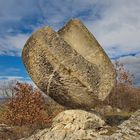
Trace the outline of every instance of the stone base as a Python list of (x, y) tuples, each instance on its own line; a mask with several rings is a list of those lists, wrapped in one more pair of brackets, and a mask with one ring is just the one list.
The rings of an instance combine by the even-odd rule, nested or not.
[[(66, 110), (57, 115), (53, 120), (53, 123), (51, 128), (41, 131), (34, 136), (33, 136), (26, 140), (36, 140), (34, 139), (43, 140), (71, 140), (92, 139), (96, 138), (97, 135), (101, 135), (95, 131), (102, 129), (105, 124), (104, 120), (98, 115), (94, 113), (81, 110)], [(101, 131), (100, 132), (101, 134)]]
[[(116, 130), (113, 134), (109, 134), (109, 129), (111, 129), (111, 127), (107, 126), (104, 121), (100, 116), (95, 113), (81, 110), (67, 110), (62, 112), (55, 117), (53, 121), (52, 127), (48, 129), (45, 129), (32, 136), (25, 140), (140, 140), (140, 110), (136, 111), (129, 119), (125, 121), (120, 125), (116, 128)], [(26, 139), (21, 139), (24, 140)]]

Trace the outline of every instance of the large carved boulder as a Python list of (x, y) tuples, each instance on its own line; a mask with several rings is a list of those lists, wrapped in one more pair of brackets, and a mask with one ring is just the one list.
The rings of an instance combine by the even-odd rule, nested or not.
[(28, 40), (25, 45), (22, 53), (23, 61), (28, 72), (35, 84), (45, 93), (51, 97), (56, 101), (62, 105), (74, 108), (84, 108), (82, 107), (92, 108), (99, 100), (103, 100), (107, 97), (115, 83), (115, 73), (111, 62), (105, 53), (96, 40), (86, 28), (79, 20), (71, 20), (68, 24), (61, 29), (58, 33), (49, 27), (45, 27), (39, 30), (32, 34), (32, 35)]

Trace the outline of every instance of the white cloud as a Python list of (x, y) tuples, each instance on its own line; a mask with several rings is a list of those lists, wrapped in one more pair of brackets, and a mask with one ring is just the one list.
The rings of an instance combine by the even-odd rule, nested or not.
[(37, 12), (38, 8), (36, 0), (22, 0), (24, 1), (20, 0), (14, 0), (10, 1), (6, 0), (1, 0), (0, 3), (0, 23), (2, 23), (12, 21), (19, 21), (26, 16), (28, 16), (38, 12), (38, 10)]
[[(115, 55), (116, 57), (121, 54), (125, 54), (134, 53), (140, 51), (140, 43), (139, 39), (140, 33), (140, 15), (139, 17), (140, 9), (140, 1), (138, 0), (130, 1), (132, 0), (122, 0), (112, 1), (110, 0), (110, 7), (109, 7), (102, 13), (101, 14), (101, 18), (95, 21), (85, 21), (85, 22), (90, 30), (94, 33), (98, 40), (101, 44), (111, 56), (111, 51), (113, 56)], [(115, 50), (112, 48), (116, 47), (116, 49)], [(104, 3), (106, 2), (105, 0)]]
[(29, 36), (30, 35), (24, 34), (19, 34), (15, 35), (9, 35), (2, 38), (0, 38), (0, 55), (9, 55), (13, 56), (17, 55), (20, 56), (21, 52), (21, 50), (23, 47), (25, 43)]
[(24, 77), (18, 76), (0, 76), (0, 80), (4, 80), (3, 79), (10, 81), (8, 80), (19, 80), (24, 79)]

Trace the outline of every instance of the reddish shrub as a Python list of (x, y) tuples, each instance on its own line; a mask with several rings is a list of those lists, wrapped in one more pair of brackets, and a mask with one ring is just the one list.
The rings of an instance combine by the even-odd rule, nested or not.
[(134, 75), (129, 72), (130, 71), (126, 69), (123, 64), (118, 61), (116, 61), (114, 65), (116, 70), (117, 76), (117, 85), (121, 84), (122, 85), (129, 87), (133, 85)]
[(4, 114), (3, 115), (4, 120), (6, 120), (5, 122), (9, 124), (16, 125), (20, 125), (33, 124), (38, 124), (49, 123), (51, 120), (52, 119), (48, 116), (46, 111), (45, 110), (45, 102), (40, 92), (32, 87), (31, 85), (27, 84), (25, 84), (17, 83), (15, 88), (15, 96), (11, 98), (11, 99), (6, 105), (6, 110)]

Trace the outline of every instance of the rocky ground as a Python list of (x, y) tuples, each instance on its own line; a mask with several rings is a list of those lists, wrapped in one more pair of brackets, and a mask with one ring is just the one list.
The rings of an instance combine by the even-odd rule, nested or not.
[[(119, 125), (115, 127), (111, 126), (109, 126), (99, 114), (93, 111), (89, 112), (81, 110), (67, 110), (63, 112), (62, 112), (55, 117), (57, 118), (54, 118), (52, 126), (48, 129), (49, 128), (40, 131), (28, 138), (26, 138), (26, 140), (140, 140), (140, 110), (136, 111), (129, 119), (123, 122)], [(21, 140), (25, 140), (25, 138), (24, 139)]]

